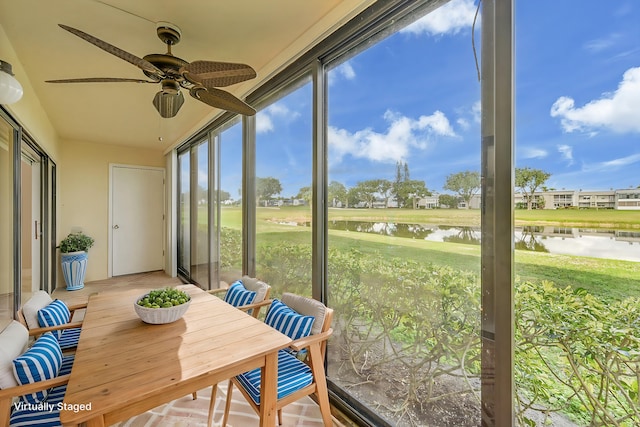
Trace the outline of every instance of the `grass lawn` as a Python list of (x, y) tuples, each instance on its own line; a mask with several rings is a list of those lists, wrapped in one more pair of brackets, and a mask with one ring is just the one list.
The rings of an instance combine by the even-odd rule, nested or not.
[[(640, 297), (640, 263), (636, 262), (532, 252), (516, 250), (515, 255), (515, 274), (523, 280), (548, 280), (561, 287), (583, 288), (597, 296), (617, 299), (629, 296)], [(480, 273), (480, 246), (441, 242), (434, 242), (345, 231), (329, 230), (329, 246), (345, 249), (356, 248), (364, 253), (378, 252), (390, 256), (417, 260)], [(445, 225), (480, 225), (479, 211), (467, 210), (411, 210), (389, 209), (329, 209), (329, 219), (415, 223)], [(525, 224), (623, 228), (632, 229), (640, 228), (640, 212), (627, 211), (561, 210), (550, 211), (516, 211), (516, 221)], [(311, 244), (311, 228), (295, 227), (285, 223), (310, 221), (310, 211), (308, 207), (292, 207), (288, 208), (258, 208), (257, 244), (282, 241)], [(241, 222), (241, 209), (224, 207), (222, 213), (223, 226), (239, 229)]]

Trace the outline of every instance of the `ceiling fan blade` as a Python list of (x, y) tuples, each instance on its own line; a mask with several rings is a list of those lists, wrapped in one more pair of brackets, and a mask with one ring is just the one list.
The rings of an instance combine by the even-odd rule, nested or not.
[(106, 42), (88, 34), (82, 31), (66, 25), (59, 24), (60, 27), (77, 36), (91, 43), (107, 52), (120, 58), (138, 67), (143, 70), (156, 75), (163, 75), (163, 72), (151, 63), (145, 60), (123, 50)]
[(48, 80), (44, 82), (51, 83), (99, 83), (103, 82), (112, 83), (124, 82), (141, 83), (157, 83), (156, 81), (148, 80), (135, 79), (123, 78), (109, 78), (98, 77), (94, 78), (82, 78), (68, 79)]
[(181, 71), (186, 78), (192, 82), (201, 84), (208, 88), (228, 86), (257, 77), (254, 69), (248, 65), (244, 64), (209, 61), (194, 61), (182, 68)]
[(228, 92), (214, 88), (194, 87), (189, 91), (192, 97), (200, 101), (213, 107), (249, 116), (256, 114), (256, 110), (251, 107), (247, 104)]

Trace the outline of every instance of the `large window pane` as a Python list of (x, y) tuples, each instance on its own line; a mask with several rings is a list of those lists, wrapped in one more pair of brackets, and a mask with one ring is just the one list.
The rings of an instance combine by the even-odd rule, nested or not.
[(220, 255), (219, 280), (230, 284), (242, 275), (242, 131), (241, 122), (237, 123), (219, 134), (220, 153), (220, 196), (219, 200), (220, 206)]
[(307, 83), (258, 112), (256, 121), (256, 276), (266, 281), (273, 287), (272, 291), (275, 296), (285, 291), (311, 296), (311, 229), (309, 225), (311, 218), (312, 155), (311, 84)]
[(209, 185), (210, 170), (209, 165), (209, 140), (204, 140), (191, 149), (194, 157), (195, 157), (194, 164), (196, 168), (193, 185), (195, 185), (195, 218), (195, 238), (192, 250), (192, 279), (202, 287), (209, 290), (210, 255), (209, 248), (209, 224), (210, 220)]
[(516, 1), (516, 155), (515, 266), (518, 279), (515, 284), (516, 322), (515, 370), (517, 393), (517, 415), (520, 426), (545, 421), (554, 425), (587, 425), (640, 426), (640, 402), (638, 398), (638, 379), (640, 375), (640, 335), (638, 301), (640, 294), (640, 206), (640, 178), (638, 165), (640, 161), (640, 28), (640, 4), (633, 2), (568, 1), (558, 2), (546, 0), (537, 2)]
[(178, 200), (179, 204), (178, 209), (178, 240), (177, 244), (178, 266), (179, 272), (189, 278), (191, 267), (190, 255), (191, 251), (191, 236), (190, 232), (191, 216), (190, 178), (191, 170), (191, 158), (190, 151), (188, 150), (178, 154)]
[(14, 306), (14, 292), (13, 263), (14, 259), (13, 252), (13, 229), (14, 225), (13, 214), (13, 127), (0, 117), (0, 230), (0, 234), (6, 238), (0, 239), (0, 317), (7, 319), (13, 318)]
[[(329, 346), (328, 377), (351, 400), (355, 400), (391, 423), (400, 426), (476, 426), (480, 424), (480, 161), (479, 84), (471, 44), (471, 27), (475, 11), (472, 2), (455, 2), (354, 56), (347, 56), (328, 73), (329, 90), (328, 303), (336, 310), (335, 333)], [(453, 25), (452, 14), (463, 17)]]
[(21, 212), (21, 224), (20, 228), (21, 238), (21, 305), (31, 298), (32, 293), (41, 289), (41, 265), (42, 239), (41, 230), (42, 226), (41, 215), (41, 203), (42, 199), (41, 182), (41, 175), (42, 167), (40, 155), (23, 140), (21, 146), (20, 194)]

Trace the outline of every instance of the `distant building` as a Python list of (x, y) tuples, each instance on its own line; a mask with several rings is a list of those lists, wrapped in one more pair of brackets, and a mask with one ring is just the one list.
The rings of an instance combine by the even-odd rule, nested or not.
[(616, 209), (616, 191), (611, 190), (609, 191), (589, 191), (579, 192), (578, 201), (578, 208)]
[[(576, 190), (559, 190), (535, 192), (532, 207), (535, 209), (559, 209), (568, 208), (593, 209), (640, 210), (640, 189), (621, 189), (617, 190), (588, 191)], [(514, 202), (516, 206), (526, 207), (526, 201), (522, 193), (514, 193)]]
[(439, 194), (435, 193), (433, 195), (420, 198), (417, 200), (416, 207), (419, 209), (431, 209), (438, 208), (439, 206)]
[(616, 190), (616, 208), (620, 210), (640, 210), (640, 188), (635, 189), (621, 190)]

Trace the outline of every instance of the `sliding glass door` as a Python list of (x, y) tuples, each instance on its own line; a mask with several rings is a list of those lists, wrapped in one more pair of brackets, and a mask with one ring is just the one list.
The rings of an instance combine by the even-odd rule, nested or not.
[(178, 259), (178, 265), (179, 273), (191, 282), (196, 283), (205, 289), (209, 289), (211, 280), (211, 251), (212, 243), (210, 237), (211, 231), (212, 205), (210, 201), (210, 190), (212, 178), (210, 171), (210, 144), (208, 138), (202, 138), (179, 152), (178, 157), (179, 194)]
[(39, 146), (22, 129), (12, 118), (0, 110), (0, 233), (3, 237), (0, 241), (0, 318), (12, 318), (19, 307), (30, 298), (35, 291), (41, 290), (52, 291), (56, 283), (55, 252), (55, 208), (56, 202), (55, 195), (56, 171), (55, 164)]
[(14, 283), (14, 240), (13, 236), (14, 192), (14, 168), (13, 164), (14, 154), (14, 127), (7, 117), (0, 116), (0, 233), (3, 237), (0, 241), (0, 318), (12, 318), (15, 304)]

